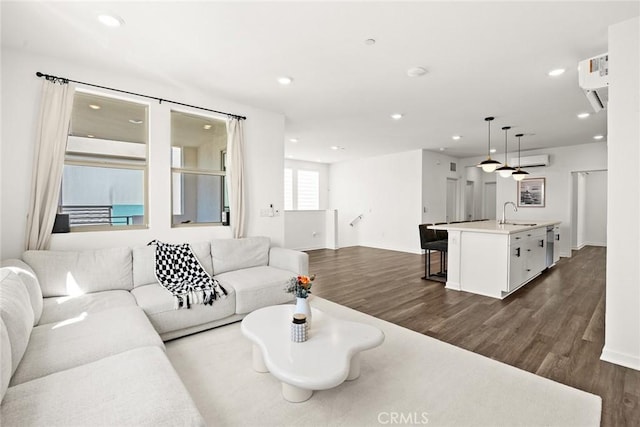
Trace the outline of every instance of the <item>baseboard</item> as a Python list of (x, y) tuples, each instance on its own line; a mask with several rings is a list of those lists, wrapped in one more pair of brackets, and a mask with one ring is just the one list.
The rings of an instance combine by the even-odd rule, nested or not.
[(423, 249), (417, 248), (413, 248), (401, 247), (389, 245), (383, 245), (372, 243), (365, 243), (358, 244), (358, 246), (370, 247), (372, 248), (388, 250), (402, 252), (416, 254), (420, 255), (424, 253)]
[(640, 355), (632, 355), (614, 351), (604, 347), (600, 359), (604, 361), (636, 370), (640, 371)]
[(607, 245), (607, 244), (602, 242), (588, 242), (583, 246), (589, 246), (606, 247)]
[(320, 245), (318, 246), (300, 247), (290, 248), (290, 249), (298, 251), (306, 251), (324, 249), (330, 249), (334, 250), (338, 248), (331, 248), (324, 246)]

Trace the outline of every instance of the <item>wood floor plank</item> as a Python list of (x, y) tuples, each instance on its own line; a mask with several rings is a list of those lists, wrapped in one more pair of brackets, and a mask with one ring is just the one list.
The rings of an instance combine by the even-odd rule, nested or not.
[[(588, 246), (565, 259), (504, 300), (444, 289), (443, 283), (420, 279), (424, 274), (424, 255), (362, 247), (310, 251), (310, 272), (318, 274), (312, 290), (314, 294), (443, 341), (574, 387), (599, 395), (603, 398), (602, 426), (640, 426), (640, 372), (601, 361), (600, 356), (604, 344), (606, 248)], [(433, 254), (431, 258), (432, 271), (439, 270), (439, 255)]]

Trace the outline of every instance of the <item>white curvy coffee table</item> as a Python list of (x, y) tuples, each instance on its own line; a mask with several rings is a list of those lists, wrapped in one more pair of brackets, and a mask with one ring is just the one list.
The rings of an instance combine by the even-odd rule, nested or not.
[(339, 319), (312, 308), (312, 321), (308, 340), (301, 343), (292, 342), (290, 338), (290, 329), (295, 305), (278, 305), (263, 308), (252, 312), (243, 319), (241, 326), (242, 333), (253, 343), (253, 369), (259, 372), (269, 372), (282, 382), (283, 397), (290, 402), (300, 402), (308, 400), (312, 395), (314, 390), (323, 390), (335, 387), (347, 380), (355, 380), (360, 374), (359, 352), (379, 346), (384, 340), (384, 333), (373, 326)]

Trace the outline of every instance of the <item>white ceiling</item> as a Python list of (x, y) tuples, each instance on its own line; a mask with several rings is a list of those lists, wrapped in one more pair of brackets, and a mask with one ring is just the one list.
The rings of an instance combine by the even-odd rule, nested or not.
[[(486, 154), (486, 116), (495, 115), (492, 143), (502, 154), (505, 141), (499, 127), (511, 125), (510, 135), (524, 132), (523, 149), (591, 143), (593, 135), (606, 133), (606, 112), (602, 112), (580, 121), (575, 115), (592, 109), (577, 83), (577, 62), (607, 51), (607, 26), (640, 15), (639, 1), (501, 2), (167, 2), (2, 2), (2, 45), (107, 68), (174, 86), (185, 85), (247, 104), (283, 113), (286, 117), (285, 155), (298, 159), (329, 162), (415, 149), (445, 150), (447, 154), (460, 157)], [(120, 15), (126, 25), (114, 30), (97, 23), (96, 14), (105, 11)], [(416, 78), (407, 77), (406, 70), (415, 66), (425, 67), (429, 74)], [(285, 75), (293, 77), (293, 84), (280, 87), (275, 78)], [(566, 73), (556, 78), (547, 77), (548, 70), (566, 67)], [(404, 113), (402, 121), (391, 120), (390, 113)], [(73, 76), (67, 78), (89, 81), (91, 76)], [(459, 142), (450, 139), (455, 133), (464, 136)], [(372, 46), (363, 42), (370, 37), (378, 41)], [(342, 146), (343, 150), (332, 151), (329, 146)], [(515, 145), (515, 138), (510, 138), (510, 152)]]

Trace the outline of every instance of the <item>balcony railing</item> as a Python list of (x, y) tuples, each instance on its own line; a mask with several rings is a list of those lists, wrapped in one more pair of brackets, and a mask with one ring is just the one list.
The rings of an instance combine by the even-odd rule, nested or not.
[(113, 205), (64, 205), (59, 207), (59, 213), (65, 214), (69, 214), (69, 227), (75, 227), (101, 225), (109, 225), (113, 226), (124, 225), (132, 225), (134, 222), (134, 215), (124, 216), (113, 216)]

